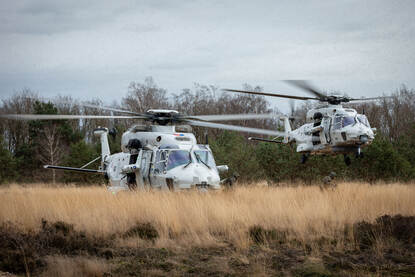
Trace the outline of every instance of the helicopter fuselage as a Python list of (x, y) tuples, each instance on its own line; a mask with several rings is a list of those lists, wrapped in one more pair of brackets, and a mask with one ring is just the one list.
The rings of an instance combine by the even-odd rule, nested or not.
[[(109, 155), (104, 158), (101, 166), (111, 186), (108, 188), (112, 191), (124, 190), (136, 188), (146, 189), (151, 188), (174, 190), (189, 189), (195, 188), (200, 189), (220, 189), (220, 178), (219, 173), (227, 170), (227, 166), (216, 166), (212, 152), (208, 145), (197, 144), (195, 136), (191, 133), (176, 132), (174, 125), (169, 125), (163, 126), (157, 125), (147, 126), (147, 131), (143, 131), (143, 126), (135, 126), (131, 128), (123, 134), (121, 145), (123, 152)], [(106, 137), (106, 132), (99, 132), (97, 135)]]
[(360, 149), (370, 144), (374, 138), (374, 129), (371, 128), (365, 115), (359, 114), (354, 109), (344, 108), (340, 105), (330, 105), (327, 107), (310, 110), (307, 114), (307, 120), (312, 122), (303, 125), (297, 129), (287, 132), (289, 142), (296, 142), (297, 146), (297, 152), (312, 154), (335, 154), (360, 153)]

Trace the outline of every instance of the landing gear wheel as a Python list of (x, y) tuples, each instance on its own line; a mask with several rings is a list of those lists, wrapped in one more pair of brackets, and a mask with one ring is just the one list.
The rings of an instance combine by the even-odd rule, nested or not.
[(232, 176), (233, 177), (226, 178), (223, 182), (224, 185), (228, 188), (232, 188), (237, 180), (238, 180), (239, 176), (240, 176), (239, 173), (235, 172), (234, 172)]
[(306, 163), (308, 159), (308, 155), (304, 154), (302, 154), (301, 159), (301, 164), (305, 164)]
[(360, 158), (361, 160), (364, 156), (363, 152), (359, 153), (356, 153), (356, 158), (359, 159)]
[(356, 153), (356, 158), (358, 159), (359, 158), (363, 158), (364, 156), (363, 151), (362, 153), (359, 147)]
[(349, 166), (351, 164), (351, 160), (349, 156), (345, 155), (344, 156), (344, 161), (347, 166)]

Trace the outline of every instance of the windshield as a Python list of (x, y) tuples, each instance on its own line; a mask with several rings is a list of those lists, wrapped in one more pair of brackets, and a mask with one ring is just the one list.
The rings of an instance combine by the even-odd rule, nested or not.
[(190, 152), (185, 150), (158, 150), (156, 154), (155, 168), (156, 172), (162, 172), (166, 171), (181, 165), (185, 165), (189, 163), (191, 160), (190, 156)]
[(350, 116), (336, 116), (334, 122), (334, 129), (340, 129), (347, 126), (354, 124), (356, 122), (354, 117)]
[(350, 116), (346, 117), (343, 117), (342, 123), (342, 127), (347, 127), (345, 126), (351, 125), (355, 123), (355, 118)]
[(370, 125), (368, 120), (366, 116), (364, 115), (358, 115), (357, 118), (359, 122), (370, 128)]
[(167, 170), (169, 170), (181, 165), (185, 165), (191, 162), (190, 152), (185, 150), (173, 150), (169, 153), (168, 157), (167, 166)]
[(208, 166), (212, 168), (215, 168), (216, 166), (213, 156), (210, 151), (202, 150), (195, 150), (194, 153), (196, 157), (196, 159), (199, 163), (203, 163)]

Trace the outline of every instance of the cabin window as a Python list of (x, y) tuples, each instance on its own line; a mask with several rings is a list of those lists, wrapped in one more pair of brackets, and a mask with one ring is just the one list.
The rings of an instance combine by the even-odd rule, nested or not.
[(168, 151), (166, 150), (158, 150), (156, 154), (155, 170), (159, 172), (161, 172), (165, 171), (167, 160), (168, 155)]
[(341, 129), (342, 127), (342, 118), (340, 116), (336, 116), (334, 119), (333, 129)]

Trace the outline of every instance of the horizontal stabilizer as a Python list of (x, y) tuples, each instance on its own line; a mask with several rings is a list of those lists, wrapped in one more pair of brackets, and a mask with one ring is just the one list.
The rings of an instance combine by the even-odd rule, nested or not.
[(268, 142), (277, 143), (283, 143), (282, 141), (278, 141), (274, 140), (266, 139), (254, 137), (250, 137), (247, 139), (251, 140), (260, 141)]
[(65, 167), (61, 166), (45, 165), (44, 168), (47, 169), (55, 169), (62, 170), (73, 171), (89, 173), (106, 173), (104, 172), (106, 171), (81, 168)]

